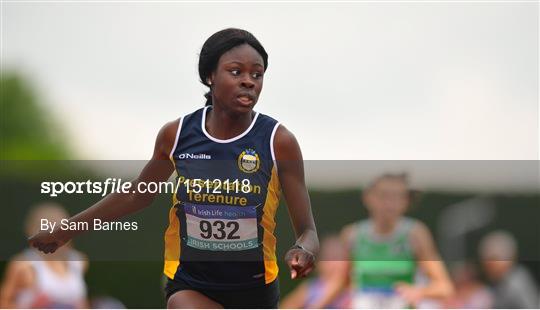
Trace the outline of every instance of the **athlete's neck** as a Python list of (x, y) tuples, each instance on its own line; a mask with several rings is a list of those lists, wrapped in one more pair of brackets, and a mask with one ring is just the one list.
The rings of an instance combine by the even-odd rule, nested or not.
[(210, 135), (216, 138), (226, 140), (238, 136), (248, 129), (252, 122), (255, 113), (252, 110), (247, 113), (231, 113), (215, 106), (207, 110), (206, 120), (205, 124), (206, 130)]
[(397, 220), (381, 220), (373, 219), (373, 229), (375, 233), (384, 236), (391, 235), (394, 231), (396, 227), (397, 223)]

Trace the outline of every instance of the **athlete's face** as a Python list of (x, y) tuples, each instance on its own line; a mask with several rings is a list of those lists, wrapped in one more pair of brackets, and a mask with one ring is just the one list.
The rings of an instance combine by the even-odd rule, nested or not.
[(371, 216), (382, 220), (395, 220), (405, 212), (409, 202), (409, 193), (406, 185), (403, 181), (396, 179), (383, 179), (378, 182), (369, 190), (364, 195), (364, 202), (367, 206), (369, 212)]
[(263, 85), (264, 63), (262, 57), (254, 48), (247, 44), (243, 44), (232, 49), (223, 54), (220, 58), (215, 71), (210, 78), (212, 84), (213, 104), (231, 112), (244, 113), (251, 111), (255, 105), (257, 101)]

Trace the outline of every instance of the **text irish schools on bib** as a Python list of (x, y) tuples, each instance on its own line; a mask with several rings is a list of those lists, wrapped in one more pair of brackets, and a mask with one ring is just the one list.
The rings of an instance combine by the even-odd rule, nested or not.
[(112, 221), (114, 222), (103, 221), (99, 219), (94, 219), (92, 223), (92, 228), (90, 228), (90, 223), (86, 222), (79, 222), (69, 221), (69, 219), (62, 219), (59, 223), (55, 221), (50, 221), (47, 219), (41, 219), (40, 224), (40, 231), (49, 231), (51, 234), (57, 226), (60, 230), (79, 231), (98, 230), (105, 231), (134, 231), (138, 229), (138, 222), (130, 222)]

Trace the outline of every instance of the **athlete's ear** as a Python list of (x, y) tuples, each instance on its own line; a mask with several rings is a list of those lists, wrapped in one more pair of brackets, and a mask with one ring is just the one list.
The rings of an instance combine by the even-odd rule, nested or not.
[(214, 85), (215, 77), (215, 71), (213, 71), (207, 79), (208, 84), (212, 86)]

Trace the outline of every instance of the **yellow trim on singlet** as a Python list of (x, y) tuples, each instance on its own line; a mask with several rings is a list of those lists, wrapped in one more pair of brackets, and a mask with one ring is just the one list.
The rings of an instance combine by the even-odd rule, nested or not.
[(180, 225), (179, 220), (176, 214), (176, 210), (175, 206), (178, 202), (174, 193), (173, 194), (173, 205), (169, 211), (169, 225), (165, 233), (164, 240), (165, 240), (164, 267), (164, 274), (169, 278), (173, 279), (180, 264), (179, 257), (180, 259)]
[[(175, 191), (173, 192), (172, 197), (173, 206), (169, 209), (169, 225), (165, 232), (164, 239), (165, 244), (164, 259), (164, 274), (171, 279), (173, 279), (180, 264), (180, 223), (176, 213), (176, 209), (175, 207), (178, 203)], [(170, 154), (169, 158), (175, 168), (175, 174), (177, 177), (176, 164), (172, 155), (176, 146), (176, 141)], [(181, 126), (181, 121), (178, 125)]]
[(276, 238), (274, 234), (274, 230), (276, 225), (275, 218), (276, 211), (279, 204), (280, 192), (281, 190), (278, 176), (275, 164), (272, 169), (271, 178), (268, 185), (267, 195), (263, 209), (263, 215), (261, 221), (261, 225), (263, 228), (263, 248), (265, 272), (265, 283), (268, 284), (275, 280), (278, 274), (278, 268), (276, 256)]

